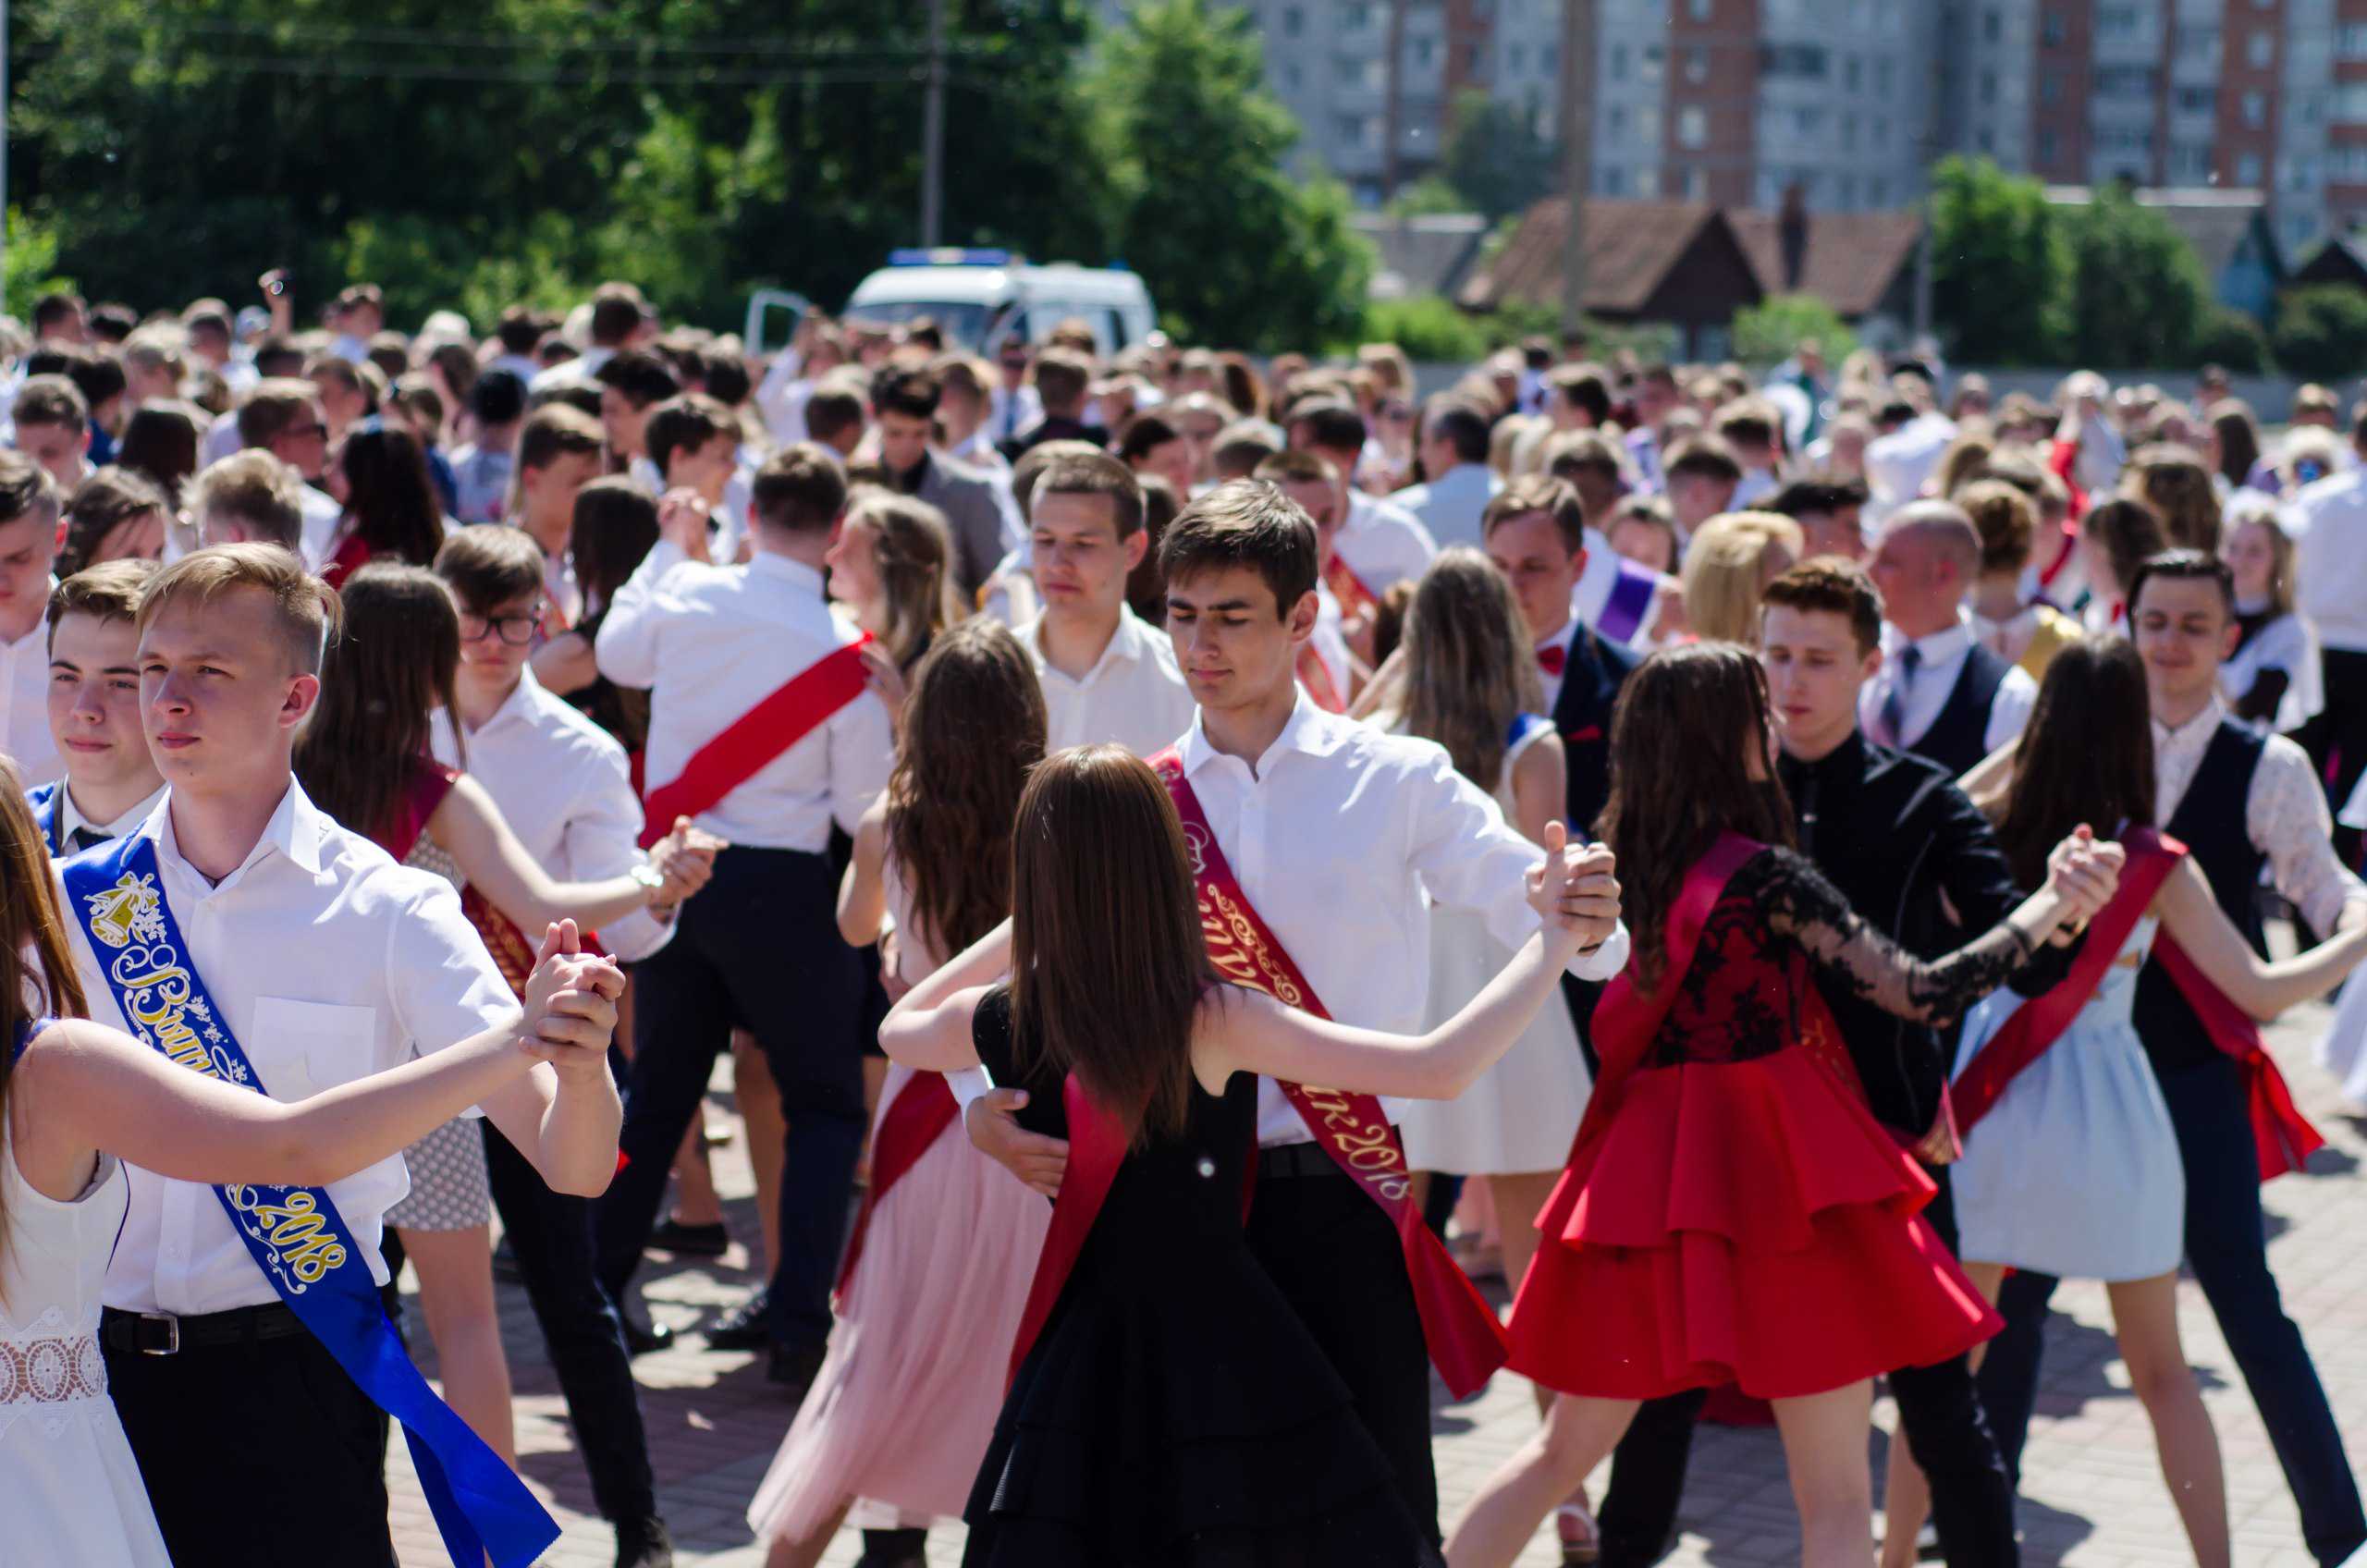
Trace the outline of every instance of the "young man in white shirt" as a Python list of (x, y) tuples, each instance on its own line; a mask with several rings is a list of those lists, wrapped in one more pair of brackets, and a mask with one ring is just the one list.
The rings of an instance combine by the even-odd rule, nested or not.
[(13, 407), (13, 446), (49, 472), (62, 497), (69, 497), (94, 471), (88, 459), (92, 424), (89, 406), (72, 380), (62, 374), (31, 376), (19, 391)]
[(714, 529), (708, 551), (712, 558), (725, 562), (738, 558), (745, 532), (747, 488), (740, 470), (740, 429), (736, 417), (722, 401), (701, 393), (684, 393), (649, 408), (642, 424), (643, 455), (632, 463), (632, 476), (654, 496), (687, 490), (701, 497)]
[(1041, 680), (1048, 714), (1047, 751), (1112, 741), (1143, 756), (1155, 754), (1188, 727), (1196, 706), (1165, 635), (1136, 617), (1126, 603), (1126, 582), (1148, 548), (1140, 485), (1121, 461), (1103, 454), (1060, 456), (1046, 464), (1032, 491), (1030, 552), (1042, 612), (1015, 629)]
[[(2324, 707), (2298, 734), (2327, 780), (2330, 802), (2337, 809), (2347, 803), (2367, 766), (2367, 464), (2323, 478), (2300, 490), (2290, 511), (2299, 523), (2294, 566), (2296, 608), (2309, 620), (2319, 641)], [(2367, 403), (2353, 416), (2352, 452), (2367, 456)], [(2355, 829), (2337, 827), (2336, 842), (2355, 861), (2361, 837)]]
[(165, 789), (141, 728), (136, 616), (139, 594), (159, 569), (153, 561), (124, 559), (96, 565), (61, 582), (50, 595), (48, 613), (49, 664), (48, 720), (66, 774), (45, 799), (35, 790), (36, 815), (43, 817), (55, 854), (66, 855), (130, 832), (148, 817)]
[(558, 624), (571, 625), (583, 610), (568, 557), (576, 497), (584, 485), (600, 476), (605, 455), (604, 437), (599, 423), (575, 407), (554, 401), (530, 415), (521, 429), (509, 518), (540, 545), (545, 562), (545, 583), (548, 605)]
[(315, 570), (325, 559), (343, 513), (337, 502), (318, 487), (327, 463), (329, 425), (317, 390), (311, 382), (289, 376), (263, 380), (237, 410), (237, 429), (242, 447), (265, 449), (291, 468), (304, 484), (299, 496), (302, 513), (300, 558)]
[(44, 469), (19, 452), (0, 451), (0, 745), (15, 762), (27, 788), (60, 778), (64, 766), (47, 721), (48, 644), (45, 628), (50, 595), (56, 582), (50, 571), (62, 538), (57, 489)]
[(1715, 435), (1693, 435), (1677, 443), (1666, 455), (1662, 466), (1664, 494), (1672, 511), (1681, 549), (1701, 525), (1713, 517), (1733, 509), (1745, 472), (1730, 445)]
[(616, 458), (629, 461), (646, 457), (644, 427), (650, 410), (681, 392), (680, 381), (668, 365), (656, 354), (644, 349), (627, 349), (609, 358), (593, 376), (600, 389), (600, 419), (609, 450)]
[(1345, 712), (1354, 704), (1370, 673), (1369, 662), (1358, 662), (1373, 651), (1373, 605), (1362, 605), (1352, 614), (1333, 587), (1339, 572), (1337, 544), (1348, 507), (1349, 487), (1341, 470), (1312, 451), (1280, 451), (1260, 461), (1250, 477), (1277, 485), (1314, 525), (1318, 547), (1318, 621), (1299, 661), (1299, 679), (1318, 705), (1333, 712)]
[[(291, 1101), (463, 1041), (521, 1029), (520, 1008), (444, 880), (406, 867), (315, 809), (291, 776), (292, 740), (318, 698), (320, 654), (337, 601), (280, 548), (242, 544), (198, 551), (160, 573), (143, 592), (138, 611), (141, 721), (167, 795), (133, 834), (154, 857), (154, 885), (220, 1024), (242, 1046), (264, 1093)], [(127, 1215), (107, 1271), (102, 1331), (111, 1391), (172, 1556), (182, 1562), (393, 1564), (383, 1471), (386, 1416), (280, 1294), (206, 1185), (134, 1172)], [(587, 1196), (603, 1189), (615, 1167), (619, 1105), (602, 1053), (587, 1052), (515, 1081), (481, 1108), (553, 1187)], [(402, 1160), (391, 1158), (326, 1187), (356, 1260), (392, 1295), (378, 1245), (384, 1214), (409, 1187)], [(125, 1027), (111, 980), (80, 918), (68, 918), (68, 937), (95, 1021)], [(613, 996), (622, 982), (605, 962), (583, 961), (573, 972)]]
[[(1366, 596), (1376, 600), (1400, 581), (1418, 578), (1437, 554), (1438, 545), (1421, 522), (1401, 505), (1351, 485), (1346, 516), (1335, 541), (1336, 555)], [(1289, 444), (1329, 460), (1341, 474), (1353, 476), (1369, 435), (1366, 419), (1351, 402), (1327, 400), (1296, 406), (1290, 414)]]
[[(438, 710), (433, 733), (435, 755), (483, 785), (535, 862), (557, 879), (595, 880), (630, 873), (644, 859), (637, 843), (644, 821), (623, 748), (571, 704), (543, 689), (527, 664), (530, 648), (544, 618), (544, 557), (523, 530), (481, 526), (449, 534), (434, 565), (459, 604), (462, 650), (455, 684), (458, 713)], [(667, 1562), (645, 1430), (617, 1311), (597, 1282), (590, 1208), (585, 1200), (552, 1192), (497, 1129), (484, 1137), (491, 1194), (568, 1406), (598, 1511), (618, 1529), (619, 1562), (639, 1568)], [(601, 946), (622, 963), (642, 961), (663, 947), (671, 936), (671, 912), (642, 911), (602, 925)], [(475, 924), (505, 917), (464, 896), (463, 909)]]
[[(1186, 508), (1161, 540), (1172, 643), (1200, 709), (1177, 746), (1179, 764), (1241, 888), (1333, 1017), (1363, 1027), (1416, 1029), (1428, 998), (1428, 902), (1483, 911), (1500, 940), (1523, 941), (1538, 919), (1524, 899), (1524, 876), (1539, 855), (1434, 742), (1388, 735), (1317, 709), (1300, 692), (1293, 672), (1316, 619), (1317, 546), (1312, 523), (1276, 487), (1254, 481), (1223, 484)], [(1410, 1511), (1435, 1536), (1436, 1486), (1431, 1456), (1426, 1344), (1399, 1236), (1388, 1214), (1318, 1145), (1282, 1090), (1260, 1084), (1260, 1170), (1247, 1225), (1252, 1246), (1333, 1363), (1393, 1468)], [(1572, 967), (1593, 979), (1615, 974), (1628, 952), (1607, 851), (1573, 847), (1573, 912), (1588, 925), (1590, 948)], [(1011, 1092), (999, 1091), (967, 1114), (973, 1141), (1035, 1184), (1056, 1185), (1065, 1145), (1022, 1133), (1008, 1119)]]
[[(753, 557), (743, 566), (707, 565), (707, 519), (696, 506), (662, 508), (660, 540), (618, 594), (598, 632), (595, 653), (602, 675), (653, 693), (646, 765), (653, 806), (683, 795), (682, 815), (726, 842), (706, 890), (680, 915), (674, 939), (638, 967), (630, 1106), (620, 1143), (627, 1163), (595, 1215), (602, 1283), (620, 1300), (652, 1230), (676, 1150), (733, 1027), (748, 1028), (769, 1061), (789, 1124), (780, 1189), (780, 1244), (769, 1290), (773, 1339), (769, 1376), (803, 1398), (833, 1322), (828, 1301), (865, 1125), (859, 1036), (864, 979), (857, 955), (839, 936), (834, 913), (838, 880), (827, 852), (833, 822), (851, 834), (887, 778), (893, 749), (889, 710), (873, 692), (828, 683), (849, 667), (861, 633), (833, 614), (824, 596), (822, 566), (845, 503), (845, 478), (834, 457), (803, 443), (767, 459), (754, 484)], [(830, 695), (778, 717), (790, 683), (812, 675)], [(742, 765), (711, 769), (718, 738)]]
[(1911, 503), (1889, 520), (1868, 569), (1883, 603), (1883, 665), (1860, 694), (1860, 723), (1874, 741), (1925, 757), (1958, 776), (2020, 733), (2036, 701), (2037, 685), (2028, 673), (2007, 663), (1978, 642), (1967, 603), (1981, 562), (1980, 536), (1967, 513), (1949, 501), (1929, 500)]

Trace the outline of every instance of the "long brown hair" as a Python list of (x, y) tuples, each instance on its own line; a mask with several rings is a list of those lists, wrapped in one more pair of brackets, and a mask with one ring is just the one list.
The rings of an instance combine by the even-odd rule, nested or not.
[(1459, 772), (1486, 791), (1497, 790), (1515, 716), (1542, 711), (1542, 687), (1527, 633), (1507, 581), (1478, 549), (1453, 545), (1441, 553), (1417, 584), (1404, 623), (1404, 683), (1399, 716), (1407, 733), (1437, 741), (1445, 747)]
[(1012, 834), (1029, 772), (1045, 755), (1048, 714), (1036, 672), (1016, 637), (999, 623), (974, 619), (940, 636), (918, 666), (900, 718), (900, 744), (887, 789), (886, 836), (924, 936), (949, 956), (975, 943), (1011, 912)]
[(443, 540), (443, 518), (422, 446), (410, 431), (374, 417), (358, 423), (347, 435), (337, 458), (350, 489), (345, 512), (355, 534), (379, 553), (422, 568), (431, 564)]
[[(0, 1126), (5, 1126), (15, 1061), (18, 1030), (35, 1017), (87, 1017), (87, 1006), (55, 894), (47, 846), (25, 797), (23, 780), (13, 761), (0, 754)], [(7, 1219), (5, 1200), (0, 1200), (0, 1256), (6, 1252)]]
[(2014, 781), (2006, 797), (1998, 834), (2017, 882), (2031, 889), (2046, 881), (2048, 851), (2081, 824), (2091, 825), (2099, 838), (2114, 838), (2124, 826), (2152, 826), (2155, 806), (2155, 764), (2145, 670), (2133, 644), (2120, 637), (2092, 637), (2061, 647), (2047, 668), (2035, 705), (2017, 748)]
[[(1610, 793), (1598, 833), (1615, 854), (1638, 975), (1647, 986), (1658, 985), (1665, 954), (1665, 922), (1689, 870), (1723, 832), (1731, 830), (1762, 842), (1788, 846), (1794, 842), (1791, 811), (1778, 778), (1770, 744), (1770, 711), (1762, 668), (1750, 651), (1732, 643), (1702, 643), (1669, 648), (1648, 658), (1625, 681), (1612, 718)], [(1754, 750), (1764, 768), (1763, 783), (1748, 778), (1748, 757)]]
[(294, 770), (313, 802), (350, 829), (384, 841), (421, 770), (430, 765), (431, 715), (438, 705), (457, 714), (456, 679), (460, 643), (458, 611), (443, 582), (424, 568), (372, 561), (347, 581), (341, 592), (344, 622), (323, 664), (320, 697), (295, 746)]
[(884, 602), (885, 625), (879, 639), (900, 668), (909, 668), (937, 633), (962, 618), (953, 587), (951, 535), (943, 512), (930, 504), (886, 490), (864, 488), (848, 509), (847, 526), (860, 521), (871, 530), (875, 570)]
[(1112, 1109), (1143, 1108), (1138, 1140), (1181, 1133), (1188, 1113), (1192, 1083), (1191, 1046), (1196, 1009), (1217, 978), (1208, 959), (1182, 829), (1172, 801), (1150, 767), (1120, 746), (1104, 744), (1060, 751), (1034, 769), (1020, 801), (1013, 839), (1012, 994), (1014, 1047), (1024, 1064), (1036, 1050), (1055, 1072), (1073, 1072), (1097, 1100)]

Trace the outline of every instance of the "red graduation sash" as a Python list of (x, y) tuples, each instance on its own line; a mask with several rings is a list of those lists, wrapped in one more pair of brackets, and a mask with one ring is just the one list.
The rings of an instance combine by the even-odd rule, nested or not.
[(1344, 616), (1350, 619), (1377, 609), (1380, 599), (1357, 574), (1343, 554), (1335, 548), (1323, 572), (1324, 579), (1341, 606)]
[(1132, 1143), (1134, 1117), (1120, 1115), (1094, 1101), (1073, 1072), (1063, 1084), (1063, 1100), (1069, 1135), (1069, 1155), (1049, 1228), (1033, 1276), (1010, 1360), (1008, 1379), (1013, 1381), (1053, 1310)]
[[(1495, 1314), (1426, 1225), (1412, 1197), (1412, 1178), (1398, 1138), (1377, 1096), (1276, 1082), (1322, 1149), (1388, 1214), (1396, 1229), (1433, 1364), (1457, 1399), (1478, 1390), (1508, 1356)], [(1176, 804), (1195, 867), (1198, 908), (1210, 961), (1221, 979), (1264, 992), (1282, 1003), (1327, 1019), (1331, 1016), (1297, 966), (1246, 899), (1224, 856), (1173, 747), (1150, 760)], [(1073, 1147), (1068, 1180), (1074, 1180), (1077, 1158)]]
[(883, 1114), (873, 1137), (870, 1180), (853, 1227), (835, 1289), (842, 1293), (852, 1281), (877, 1204), (953, 1122), (958, 1104), (941, 1073), (917, 1072), (901, 1085)]
[(493, 904), (473, 884), (462, 889), (460, 897), (462, 912), (479, 935), (503, 977), (516, 996), (522, 1001), (535, 962), (536, 945), (528, 941), (520, 926)]
[(1316, 705), (1328, 713), (1344, 714), (1347, 705), (1333, 679), (1329, 667), (1311, 642), (1303, 644), (1296, 659), (1295, 675)]
[(1952, 1083), (1951, 1093), (1961, 1132), (1968, 1133), (1993, 1108), (2012, 1081), (2060, 1037), (2095, 993), (2168, 876), (2188, 852), (2185, 845), (2148, 827), (2128, 829), (2121, 840), (2128, 854), (2115, 898), (2091, 922), (2085, 945), (2062, 982), (2040, 997), (2028, 998), (1982, 1047)]
[(645, 822), (640, 842), (644, 849), (664, 837), (678, 817), (693, 817), (714, 806), (858, 696), (865, 686), (865, 674), (861, 650), (873, 640), (867, 632), (839, 647), (783, 684), (694, 753), (675, 778), (648, 791), (645, 802)]
[(2303, 1167), (2308, 1156), (2324, 1145), (2324, 1139), (2300, 1111), (2279, 1070), (2265, 1049), (2258, 1023), (2208, 980), (2176, 942), (2165, 937), (2157, 942), (2152, 954), (2203, 1026), (2214, 1046), (2237, 1061), (2244, 1075), (2263, 1182)]

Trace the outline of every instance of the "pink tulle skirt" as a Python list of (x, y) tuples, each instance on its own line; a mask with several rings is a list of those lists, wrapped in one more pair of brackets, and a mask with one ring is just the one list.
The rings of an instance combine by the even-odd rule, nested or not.
[[(749, 1507), (747, 1521), (760, 1539), (805, 1539), (852, 1498), (891, 1509), (908, 1523), (961, 1515), (1001, 1407), (1019, 1320), (1050, 1218), (1051, 1205), (970, 1145), (957, 1120), (877, 1203), (855, 1273), (840, 1298), (827, 1359)], [(892, 1067), (879, 1103), (888, 1106), (910, 1072)]]

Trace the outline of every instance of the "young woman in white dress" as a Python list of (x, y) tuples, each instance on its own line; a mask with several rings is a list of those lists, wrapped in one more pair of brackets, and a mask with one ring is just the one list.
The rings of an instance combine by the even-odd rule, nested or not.
[[(2159, 930), (2176, 940), (2206, 977), (2249, 1013), (2263, 1020), (2324, 990), (2367, 955), (2367, 930), (2342, 935), (2286, 963), (2260, 960), (2220, 910), (2201, 871), (2181, 856), (2069, 1028), (2009, 1082), (1989, 1114), (1965, 1135), (1963, 1157), (1951, 1171), (1965, 1270), (1993, 1302), (2008, 1267), (2105, 1282), (2130, 1383), (2152, 1422), (2161, 1464), (2199, 1564), (2219, 1568), (2230, 1560), (2224, 1483), (2216, 1439), (2180, 1342), (2176, 1309), (2177, 1271), (2183, 1251), (2184, 1179), (2176, 1134), (2130, 1012), (2139, 972)], [(2033, 886), (2044, 877), (2047, 849), (2084, 823), (2147, 824), (2156, 797), (2144, 668), (2125, 639), (2091, 639), (2065, 647), (2050, 666), (2017, 756), (2016, 778), (2005, 798), (1999, 835), (2018, 876)], [(1959, 1074), (2024, 1003), (2010, 991), (1998, 991), (1968, 1015), (1956, 1060)]]
[(139, 1470), (111, 1403), (97, 1338), (104, 1272), (129, 1199), (123, 1160), (168, 1178), (211, 1182), (325, 1184), (386, 1158), (546, 1060), (607, 1048), (622, 975), (604, 960), (576, 956), (573, 925), (553, 928), (539, 954), (518, 1029), (486, 1034), (378, 1075), (287, 1105), (178, 1067), (128, 1035), (87, 1022), (45, 852), (13, 767), (0, 761), (0, 1502), (8, 1561), (105, 1568), (169, 1568)]

